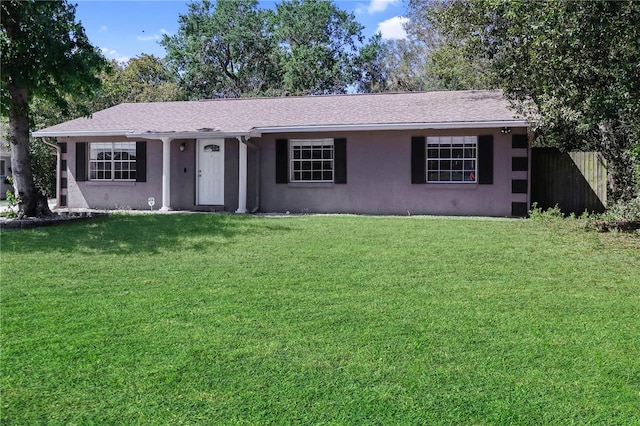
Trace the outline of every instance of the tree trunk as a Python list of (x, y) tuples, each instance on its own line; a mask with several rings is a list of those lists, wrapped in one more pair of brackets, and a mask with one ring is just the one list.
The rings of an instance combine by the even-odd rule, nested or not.
[(17, 87), (10, 82), (8, 89), (11, 100), (9, 112), (9, 138), (11, 150), (11, 160), (14, 194), (18, 201), (19, 217), (43, 217), (52, 215), (45, 196), (36, 188), (33, 178), (29, 145), (30, 136), (27, 98), (28, 92), (26, 88)]

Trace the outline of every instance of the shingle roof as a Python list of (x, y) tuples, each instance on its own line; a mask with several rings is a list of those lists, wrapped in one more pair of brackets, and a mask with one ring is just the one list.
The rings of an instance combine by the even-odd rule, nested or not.
[(328, 127), (375, 125), (423, 125), (427, 123), (462, 123), (523, 122), (521, 118), (517, 118), (500, 91), (451, 91), (447, 92), (423, 92), (292, 97), (223, 99), (199, 101), (144, 103), (125, 103), (94, 113), (91, 118), (80, 118), (47, 128), (35, 133), (36, 136), (51, 136), (85, 132), (155, 133), (216, 131), (226, 133), (248, 133), (255, 129), (321, 126)]

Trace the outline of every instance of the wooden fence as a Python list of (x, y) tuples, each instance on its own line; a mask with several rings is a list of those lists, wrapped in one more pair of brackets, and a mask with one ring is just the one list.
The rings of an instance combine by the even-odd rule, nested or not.
[(580, 214), (586, 211), (593, 212), (601, 212), (605, 210), (607, 205), (607, 177), (606, 162), (598, 152), (562, 152), (554, 148), (533, 148), (531, 155), (531, 203), (536, 202), (539, 207), (545, 209), (553, 207), (557, 204), (564, 214), (573, 213)]

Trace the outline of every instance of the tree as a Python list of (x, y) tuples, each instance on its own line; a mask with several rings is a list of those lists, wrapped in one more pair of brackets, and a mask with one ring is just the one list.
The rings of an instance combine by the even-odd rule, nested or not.
[(512, 101), (520, 113), (529, 118), (542, 143), (565, 149), (597, 150), (607, 159), (610, 176), (610, 195), (613, 200), (627, 200), (635, 196), (638, 190), (635, 172), (640, 152), (640, 58), (640, 2), (629, 1), (551, 2), (502, 2), (489, 0), (447, 2), (433, 14), (433, 22), (439, 31), (458, 41), (468, 54), (479, 54), (490, 61), (491, 67), (507, 98)]
[(180, 85), (191, 99), (222, 97), (294, 95), (342, 93), (357, 85), (361, 77), (370, 78), (372, 70), (363, 68), (364, 58), (375, 56), (375, 41), (363, 46), (362, 26), (355, 21), (354, 15), (341, 10), (329, 1), (305, 0), (285, 0), (276, 5), (275, 11), (259, 9), (257, 0), (230, 0), (213, 3), (209, 0), (198, 3), (190, 3), (188, 14), (179, 16), (179, 31), (172, 36), (165, 35), (161, 43), (167, 50), (167, 61), (173, 71), (180, 76)]
[[(142, 54), (126, 62), (120, 63), (114, 60), (110, 61), (109, 68), (100, 73), (101, 87), (97, 92), (97, 97), (88, 103), (88, 107), (91, 112), (99, 111), (123, 103), (154, 102), (160, 102), (184, 100), (186, 98), (184, 93), (179, 87), (176, 76), (168, 69), (163, 60), (153, 55)], [(79, 116), (77, 112), (74, 116), (66, 117), (65, 119), (75, 118)]]
[(410, 39), (401, 39), (397, 40), (386, 40), (381, 46), (379, 59), (383, 82), (380, 86), (379, 91), (389, 91), (396, 92), (437, 90), (441, 88), (432, 74), (428, 71), (428, 50), (424, 44)]
[(341, 10), (330, 1), (306, 0), (285, 0), (276, 5), (276, 12), (273, 16), (273, 30), (279, 51), (279, 68), (281, 72), (283, 89), (286, 94), (299, 95), (339, 93), (345, 93), (348, 87), (357, 82), (359, 73), (358, 66), (360, 45), (364, 40), (362, 34), (363, 26), (356, 21), (354, 15)]
[(267, 12), (257, 9), (257, 0), (230, 0), (213, 3), (209, 0), (205, 0), (200, 3), (189, 3), (189, 13), (179, 16), (179, 30), (174, 36), (165, 35), (161, 43), (167, 51), (166, 59), (171, 68), (180, 76), (180, 85), (191, 99), (223, 97), (234, 97), (259, 94), (272, 87), (276, 74), (274, 66), (276, 62), (271, 56), (273, 52), (273, 39), (267, 28)]
[[(64, 1), (42, 1), (4, 1), (0, 3), (1, 13), (0, 48), (2, 69), (1, 86), (2, 114), (9, 117), (9, 140), (12, 152), (11, 161), (15, 194), (19, 202), (20, 216), (41, 216), (50, 214), (46, 199), (36, 188), (33, 177), (30, 153), (29, 134), (29, 104), (35, 96), (45, 99), (64, 112), (69, 108), (69, 94), (82, 98), (90, 98), (101, 83), (96, 75), (106, 66), (106, 61), (88, 40), (81, 25), (75, 22), (75, 7)], [(86, 113), (86, 108), (80, 108)]]
[(354, 67), (356, 71), (355, 82), (356, 90), (360, 93), (375, 93), (385, 91), (387, 78), (383, 53), (384, 45), (380, 33), (376, 33), (369, 41), (366, 45), (361, 48), (354, 62)]
[(160, 102), (184, 100), (185, 96), (178, 85), (177, 79), (173, 73), (165, 66), (163, 60), (153, 55), (146, 54), (142, 54), (130, 60), (123, 66), (117, 66), (115, 74), (121, 74), (121, 80), (125, 88), (123, 99), (117, 103), (126, 102)]
[(385, 47), (385, 56), (389, 65), (389, 79), (391, 86), (401, 90), (457, 90), (492, 89), (496, 87), (489, 61), (482, 55), (465, 47), (465, 40), (440, 29), (435, 18), (447, 4), (439, 1), (409, 0), (407, 14), (407, 21), (404, 25), (407, 35), (407, 40), (388, 41)]

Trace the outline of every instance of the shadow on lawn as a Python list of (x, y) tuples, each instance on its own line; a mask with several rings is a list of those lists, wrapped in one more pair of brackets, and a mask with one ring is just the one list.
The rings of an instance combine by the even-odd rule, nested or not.
[(290, 231), (289, 227), (271, 222), (265, 222), (253, 217), (212, 214), (179, 214), (165, 215), (156, 214), (152, 215), (114, 215), (96, 219), (89, 222), (66, 224), (54, 227), (37, 229), (36, 232), (14, 231), (3, 234), (3, 250), (15, 252), (63, 252), (67, 253), (92, 252), (109, 254), (159, 253), (164, 251), (197, 250), (209, 249), (213, 246), (222, 246), (233, 242), (238, 235), (249, 234), (254, 235)]

